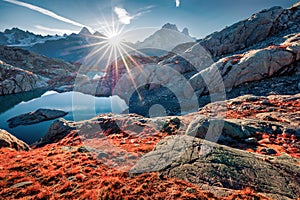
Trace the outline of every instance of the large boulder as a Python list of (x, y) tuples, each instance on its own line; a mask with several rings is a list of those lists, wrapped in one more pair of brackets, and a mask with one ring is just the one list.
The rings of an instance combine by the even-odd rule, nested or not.
[(28, 151), (30, 149), (29, 145), (22, 141), (18, 139), (14, 136), (9, 133), (5, 130), (0, 129), (0, 148), (5, 147), (12, 148), (18, 150), (23, 150)]
[(292, 198), (297, 198), (300, 194), (300, 190), (299, 186), (300, 182), (300, 169), (297, 163), (290, 162), (276, 158), (245, 152), (192, 137), (188, 136), (171, 136), (164, 139), (157, 144), (154, 150), (143, 156), (134, 167), (129, 171), (133, 175), (148, 172), (159, 172), (163, 175), (188, 181), (200, 187), (205, 184), (212, 186), (217, 186), (232, 189), (242, 189), (248, 187), (254, 187), (256, 191), (275, 194), (285, 197)]
[(174, 49), (172, 53), (175, 53), (175, 55), (169, 58), (165, 59), (158, 64), (163, 65), (168, 65), (168, 66), (173, 68), (179, 72), (179, 73), (184, 74), (192, 71), (193, 72), (199, 72), (213, 64), (212, 56), (211, 55), (204, 47), (197, 43), (186, 43), (179, 45)]
[(18, 68), (5, 63), (1, 61), (0, 62), (0, 95), (4, 95), (13, 94), (21, 92), (25, 92), (48, 87), (47, 78), (40, 76), (29, 71)]
[(214, 81), (209, 82), (205, 80), (215, 80), (215, 76), (219, 74), (222, 76), (222, 82), (226, 89), (231, 89), (247, 82), (259, 81), (260, 80), (277, 75), (281, 75), (286, 73), (295, 71), (296, 65), (292, 64), (299, 62), (300, 53), (299, 48), (300, 43), (299, 34), (292, 35), (285, 42), (278, 46), (270, 46), (266, 48), (248, 51), (243, 54), (240, 54), (226, 57), (221, 59), (210, 67), (203, 70), (192, 77), (191, 76), (190, 82), (194, 89), (197, 90), (200, 96), (208, 93), (207, 87), (218, 87)]
[(35, 111), (23, 114), (17, 116), (9, 119), (7, 121), (9, 125), (10, 128), (13, 128), (22, 125), (28, 125), (50, 120), (65, 116), (66, 115), (69, 113), (60, 110), (48, 109), (39, 109)]
[(71, 130), (75, 130), (76, 128), (75, 122), (66, 121), (65, 119), (61, 118), (52, 123), (47, 132), (46, 135), (37, 142), (36, 145), (41, 145), (49, 143), (53, 143), (58, 141), (65, 137)]

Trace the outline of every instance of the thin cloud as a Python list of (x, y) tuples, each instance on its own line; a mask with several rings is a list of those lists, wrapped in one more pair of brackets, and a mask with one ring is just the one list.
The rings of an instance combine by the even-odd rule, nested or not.
[(90, 30), (91, 28), (80, 23), (67, 18), (61, 16), (51, 11), (34, 5), (27, 3), (15, 0), (3, 0), (3, 1), (17, 5), (33, 10), (48, 16), (63, 22), (74, 25), (80, 27), (88, 27)]
[(154, 5), (150, 5), (145, 7), (144, 7), (137, 10), (139, 12), (143, 12), (141, 13), (147, 12), (149, 12), (154, 8), (158, 6)]
[(176, 6), (177, 7), (181, 6), (180, 5), (180, 0), (175, 0)]
[(75, 32), (77, 31), (66, 29), (59, 29), (47, 27), (39, 25), (35, 25), (34, 27), (40, 30), (45, 31), (48, 33), (49, 32), (56, 34), (62, 35), (66, 33), (66, 34), (70, 34)]

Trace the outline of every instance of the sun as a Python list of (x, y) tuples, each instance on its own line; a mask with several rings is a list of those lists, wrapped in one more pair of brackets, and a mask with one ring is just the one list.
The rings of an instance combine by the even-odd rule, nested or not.
[(112, 35), (108, 35), (107, 38), (107, 42), (111, 47), (120, 48), (122, 47), (122, 43), (124, 42), (124, 38), (122, 34), (120, 33), (113, 33)]

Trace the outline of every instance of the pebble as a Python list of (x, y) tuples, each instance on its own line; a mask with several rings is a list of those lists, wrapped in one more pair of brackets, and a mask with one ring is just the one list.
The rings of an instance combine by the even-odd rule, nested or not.
[(121, 141), (120, 144), (126, 144), (126, 141)]
[(249, 144), (256, 144), (257, 143), (257, 139), (253, 137), (245, 139), (245, 142)]
[(261, 103), (263, 105), (269, 106), (272, 105), (269, 100), (265, 99), (266, 100), (262, 100)]
[(145, 123), (148, 122), (144, 119), (140, 119), (139, 122), (141, 123)]
[(252, 97), (248, 97), (244, 100), (246, 100), (246, 102), (253, 102), (258, 100), (259, 98), (260, 97), (250, 96)]
[(262, 147), (261, 152), (266, 154), (269, 155), (277, 154), (277, 153), (274, 149), (270, 148), (263, 148)]
[(99, 159), (108, 158), (109, 157), (107, 153), (101, 152), (97, 155), (98, 160)]
[(9, 188), (17, 188), (30, 185), (34, 184), (30, 181), (26, 181), (22, 182), (15, 184)]
[(269, 95), (278, 95), (278, 93), (274, 91), (272, 91), (267, 94)]
[(185, 191), (191, 194), (196, 193), (196, 190), (193, 188), (188, 187), (184, 190), (187, 190)]

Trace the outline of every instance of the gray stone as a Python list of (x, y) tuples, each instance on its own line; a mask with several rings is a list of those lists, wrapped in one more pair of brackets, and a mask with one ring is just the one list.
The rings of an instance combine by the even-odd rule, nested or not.
[(103, 152), (99, 152), (97, 156), (98, 159), (109, 158), (109, 155), (108, 154)]
[(75, 130), (77, 126), (76, 127), (76, 123), (67, 121), (62, 118), (59, 119), (53, 122), (49, 128), (49, 129), (45, 136), (39, 141), (37, 145), (40, 143), (40, 144), (44, 144), (51, 143), (58, 141), (65, 137), (71, 130)]
[[(249, 183), (255, 185), (257, 191), (276, 194), (290, 198), (297, 198), (300, 193), (300, 179), (298, 178), (300, 174), (300, 167), (294, 164), (264, 155), (259, 155), (235, 149), (188, 136), (169, 136), (158, 143), (155, 147), (153, 151), (144, 155), (130, 171), (130, 175), (134, 175), (147, 172), (159, 172), (163, 175), (174, 178), (178, 178), (192, 183), (199, 186), (206, 184), (212, 186), (218, 184), (224, 188), (239, 190), (249, 186)], [(267, 158), (270, 162), (265, 161)]]

